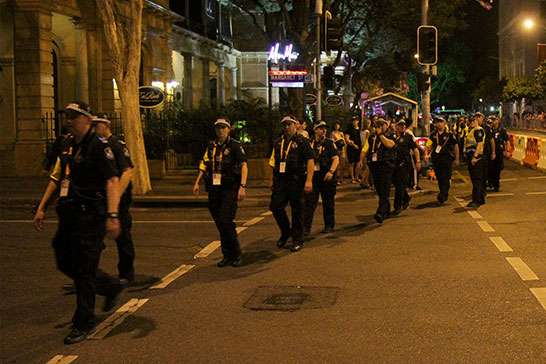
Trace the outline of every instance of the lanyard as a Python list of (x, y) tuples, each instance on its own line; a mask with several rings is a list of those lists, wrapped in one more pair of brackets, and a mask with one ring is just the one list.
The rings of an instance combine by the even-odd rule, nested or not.
[[(69, 177), (70, 173), (70, 160), (68, 160), (66, 165), (65, 172), (65, 178)], [(69, 148), (68, 156), (72, 156), (73, 148), (71, 145)], [(79, 150), (78, 151), (79, 153)]]
[[(216, 171), (215, 165), (216, 159), (216, 154), (217, 146), (219, 146), (215, 143), (212, 154), (212, 170), (213, 172)], [(222, 146), (220, 151), (219, 160), (219, 168), (221, 171), (221, 164), (223, 157), (224, 151), (226, 147), (228, 139)]]
[(284, 144), (285, 140), (283, 137), (281, 145), (281, 149), (280, 153), (281, 161), (286, 161), (288, 154), (289, 153), (292, 142), (292, 140), (290, 140), (290, 141), (287, 148), (286, 153), (283, 159), (284, 149)]
[[(437, 133), (436, 136), (437, 141), (437, 145), (439, 145), (439, 133)], [(442, 146), (441, 147), (443, 148), (449, 139), (448, 137), (444, 142)]]
[[(319, 147), (319, 156), (321, 155), (323, 150), (323, 146), (321, 144)], [(313, 150), (314, 148), (315, 141), (313, 140), (312, 145)]]
[[(372, 147), (372, 153), (376, 152), (375, 151), (376, 145), (377, 134), (375, 137), (374, 135), (374, 139)], [(381, 144), (381, 139), (380, 142)]]

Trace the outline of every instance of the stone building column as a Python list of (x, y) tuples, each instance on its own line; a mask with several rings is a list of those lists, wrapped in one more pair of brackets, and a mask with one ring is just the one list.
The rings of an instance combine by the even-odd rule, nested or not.
[(210, 60), (207, 58), (201, 58), (202, 66), (202, 97), (201, 101), (206, 105), (210, 105)]
[(15, 30), (14, 52), (15, 58), (15, 69), (17, 124), (17, 138), (14, 149), (14, 175), (26, 176), (37, 175), (41, 169), (45, 150), (44, 140), (46, 135), (41, 119), (47, 111), (53, 113), (54, 108), (52, 37), (52, 14), (51, 10), (37, 6), (34, 1), (19, 0), (16, 5), (14, 18)]
[(234, 68), (230, 68), (230, 70), (232, 73), (232, 80), (233, 94), (233, 98), (234, 100), (238, 100), (238, 84), (237, 80), (238, 74), (238, 67), (232, 67)]
[(219, 104), (225, 104), (225, 80), (224, 67), (224, 63), (222, 62), (218, 62), (217, 65), (217, 99)]
[[(89, 103), (89, 81), (88, 58), (87, 35), (86, 36), (87, 31), (84, 25), (81, 21), (81, 19), (74, 19), (75, 29), (75, 56), (76, 64), (75, 73), (76, 77), (75, 92), (75, 99), (84, 101)], [(64, 104), (59, 106), (63, 108)]]
[(184, 66), (183, 91), (183, 103), (185, 107), (192, 108), (193, 106), (193, 68), (192, 70), (193, 62), (193, 57), (191, 53), (182, 53), (184, 59), (183, 68)]

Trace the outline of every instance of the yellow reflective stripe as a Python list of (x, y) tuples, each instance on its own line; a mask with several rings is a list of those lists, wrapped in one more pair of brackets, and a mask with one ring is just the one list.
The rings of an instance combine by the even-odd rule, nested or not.
[(50, 176), (51, 179), (55, 181), (59, 182), (61, 177), (61, 161), (59, 157), (58, 157), (53, 171)]
[(429, 147), (430, 147), (434, 144), (433, 143), (432, 139), (428, 138), (426, 142), (426, 146)]
[(206, 166), (205, 161), (206, 163), (209, 159), (207, 153), (207, 151), (205, 151), (204, 155), (200, 163), (199, 168), (200, 171), (206, 172)]
[(369, 144), (368, 140), (366, 140), (364, 145), (362, 149), (362, 152), (367, 153), (367, 152), (369, 149)]
[(273, 149), (269, 162), (269, 167), (270, 165), (273, 169), (275, 166), (275, 158), (274, 153), (275, 155), (275, 150)]

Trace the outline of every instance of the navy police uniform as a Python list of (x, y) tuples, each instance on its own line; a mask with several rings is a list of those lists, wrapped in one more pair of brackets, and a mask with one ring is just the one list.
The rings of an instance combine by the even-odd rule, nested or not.
[[(378, 134), (369, 135), (368, 141), (367, 162), (373, 177), (374, 186), (379, 198), (379, 204), (376, 213), (382, 222), (390, 213), (390, 207), (389, 196), (393, 170), (395, 153), (394, 148), (387, 148), (382, 142)], [(385, 137), (394, 141), (394, 136), (391, 134), (385, 134)]]
[(208, 192), (208, 207), (220, 234), (221, 246), (222, 252), (225, 260), (230, 261), (235, 261), (241, 258), (241, 248), (237, 237), (236, 226), (234, 221), (237, 210), (238, 191), (241, 185), (241, 172), (242, 166), (247, 160), (245, 152), (240, 142), (228, 136), (225, 142), (221, 144), (214, 140), (209, 142), (199, 168), (204, 174), (205, 185)]
[(431, 158), (433, 163), (433, 167), (440, 191), (437, 196), (438, 202), (443, 203), (448, 199), (450, 186), (450, 181), (452, 177), (452, 168), (453, 162), (456, 158), (454, 149), (457, 144), (457, 141), (453, 133), (445, 129), (443, 133), (440, 133), (438, 129), (434, 131), (429, 135), (429, 140), (431, 151)]
[(58, 228), (52, 243), (58, 268), (62, 272), (74, 280), (76, 290), (77, 308), (72, 320), (75, 329), (86, 331), (94, 327), (95, 323), (94, 309), (95, 305), (95, 292), (108, 296), (121, 290), (119, 281), (98, 268), (101, 253), (105, 246), (103, 240), (106, 234), (105, 228), (106, 212), (106, 182), (111, 178), (119, 175), (113, 151), (106, 141), (100, 141), (90, 129), (78, 145), (71, 135), (64, 140), (51, 179), (60, 185), (60, 195), (56, 206), (59, 222)]
[(395, 189), (394, 210), (399, 212), (402, 208), (406, 208), (409, 204), (410, 198), (407, 192), (407, 188), (409, 183), (410, 171), (413, 167), (412, 165), (413, 151), (418, 147), (414, 139), (410, 134), (405, 133), (396, 138), (395, 153), (395, 161), (392, 179)]
[[(335, 172), (330, 170), (334, 157), (339, 156), (335, 143), (330, 139), (325, 137), (319, 141), (313, 140), (310, 145), (313, 148), (315, 169), (313, 176), (313, 191), (305, 196), (304, 231), (310, 234), (314, 215), (318, 203), (319, 193), (322, 198), (323, 210), (323, 216), (325, 231), (332, 231), (335, 225), (335, 198), (337, 182)], [(325, 181), (325, 175), (330, 171), (334, 175), (330, 181)]]
[[(307, 162), (315, 157), (308, 139), (298, 134), (287, 140), (284, 135), (277, 139), (274, 144), (274, 148), (269, 163), (273, 170), (273, 188), (271, 197), (270, 208), (281, 231), (281, 236), (280, 241), (286, 242), (287, 239), (292, 237), (293, 242), (301, 244), (303, 240), (304, 210), (304, 188), (306, 180), (307, 170)], [(285, 208), (290, 201), (292, 216), (292, 226), (290, 226), (290, 222), (286, 213)]]
[(492, 133), (495, 144), (495, 149), (496, 158), (489, 163), (488, 170), (489, 174), (488, 178), (490, 186), (494, 188), (495, 191), (498, 191), (500, 187), (500, 175), (503, 168), (504, 170), (504, 160), (505, 144), (509, 139), (506, 129), (502, 127), (496, 129), (492, 129)]
[(485, 203), (485, 186), (483, 182), (483, 174), (484, 170), (483, 166), (484, 162), (484, 157), (483, 152), (479, 155), (475, 155), (477, 162), (473, 165), (471, 161), (475, 154), (478, 142), (484, 142), (485, 138), (485, 133), (482, 127), (478, 126), (468, 131), (465, 141), (465, 153), (470, 177), (473, 185), (472, 196), (472, 202), (480, 205)]

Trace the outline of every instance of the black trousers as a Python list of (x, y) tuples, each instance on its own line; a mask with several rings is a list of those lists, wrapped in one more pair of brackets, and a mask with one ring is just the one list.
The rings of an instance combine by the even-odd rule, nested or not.
[(130, 280), (134, 280), (134, 268), (135, 250), (131, 232), (132, 226), (132, 218), (130, 214), (128, 205), (122, 205), (120, 202), (119, 216), (121, 228), (121, 235), (115, 240), (117, 246), (119, 261), (117, 266), (119, 273), (119, 278), (122, 278)]
[(101, 253), (104, 248), (103, 240), (106, 234), (105, 229), (105, 216), (97, 213), (91, 209), (80, 206), (64, 207), (58, 205), (57, 210), (59, 221), (59, 225), (52, 244), (58, 269), (75, 281), (77, 307), (72, 319), (74, 327), (81, 330), (91, 329), (95, 324), (94, 310), (95, 306), (95, 293), (106, 295), (119, 287), (119, 281), (98, 268)]
[(500, 186), (500, 176), (502, 169), (504, 169), (503, 151), (501, 150), (496, 152), (496, 158), (490, 161), (488, 165), (488, 184), (498, 190)]
[(404, 204), (409, 203), (410, 198), (408, 194), (407, 189), (409, 181), (410, 174), (409, 173), (410, 169), (412, 169), (411, 165), (405, 163), (400, 166), (395, 167), (393, 170), (392, 180), (395, 187), (394, 202), (394, 210), (400, 210)]
[[(304, 208), (304, 187), (305, 181), (303, 177), (285, 176), (274, 176), (273, 190), (271, 196), (270, 209), (281, 231), (281, 237), (284, 239), (291, 237), (294, 241), (301, 242), (303, 238)], [(292, 227), (285, 210), (288, 203), (290, 203), (292, 218)]]
[(389, 199), (390, 189), (392, 178), (393, 168), (385, 162), (370, 162), (370, 170), (371, 170), (374, 182), (375, 189), (378, 195), (379, 199), (379, 204), (376, 213), (383, 217), (387, 217), (390, 212), (390, 203)]
[(485, 153), (482, 157), (482, 176), (484, 193), (486, 189), (488, 184), (488, 166), (490, 163), (490, 161), (491, 155), (485, 155)]
[(220, 234), (221, 246), (223, 256), (228, 259), (235, 259), (239, 258), (241, 254), (241, 250), (237, 235), (236, 228), (234, 221), (236, 215), (238, 192), (236, 189), (231, 189), (220, 187), (210, 187), (209, 192), (208, 207)]
[(324, 226), (333, 228), (335, 225), (335, 198), (337, 181), (333, 180), (329, 181), (324, 181), (321, 175), (321, 178), (313, 178), (313, 191), (310, 193), (305, 195), (304, 229), (304, 230), (310, 232), (312, 225), (314, 214), (318, 203), (319, 193), (322, 198)]
[(473, 166), (471, 162), (473, 153), (469, 153), (467, 156), (467, 162), (469, 174), (472, 182), (473, 187), (472, 192), (472, 201), (477, 202), (483, 204), (485, 203), (485, 186), (483, 182), (484, 163), (483, 161), (484, 157), (483, 154)]
[(452, 176), (452, 163), (451, 159), (441, 160), (443, 159), (433, 159), (433, 167), (438, 184), (439, 188), (439, 192), (437, 196), (437, 199), (443, 202), (447, 200), (449, 195), (450, 183)]

